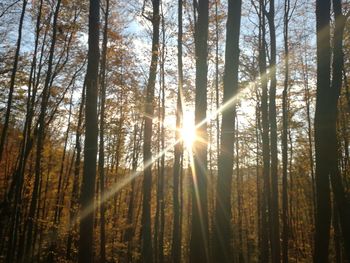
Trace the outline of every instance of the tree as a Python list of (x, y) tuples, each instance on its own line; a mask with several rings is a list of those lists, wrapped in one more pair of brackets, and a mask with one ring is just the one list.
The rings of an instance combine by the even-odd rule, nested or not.
[(152, 162), (152, 155), (151, 148), (152, 132), (154, 108), (154, 94), (158, 60), (159, 38), (159, 32), (160, 16), (159, 12), (160, 6), (160, 0), (152, 0), (153, 11), (151, 20), (153, 29), (152, 40), (152, 54), (148, 81), (146, 91), (146, 100), (144, 120), (145, 123), (144, 130), (143, 159), (144, 169), (143, 188), (142, 217), (142, 257), (144, 262), (153, 262), (153, 256), (151, 232), (151, 213), (150, 208), (152, 181), (152, 165), (149, 163)]
[(233, 253), (232, 246), (231, 201), (233, 165), (235, 126), (236, 102), (236, 96), (238, 92), (238, 77), (239, 55), (239, 41), (242, 1), (228, 1), (228, 14), (226, 28), (226, 47), (225, 54), (224, 87), (223, 104), (225, 107), (222, 116), (220, 151), (218, 167), (218, 175), (216, 197), (216, 206), (214, 226), (214, 251), (213, 253), (215, 261), (222, 262), (232, 262)]
[(32, 239), (34, 224), (34, 220), (37, 209), (39, 190), (40, 177), (42, 168), (42, 158), (45, 136), (46, 122), (45, 118), (47, 113), (48, 104), (50, 96), (51, 83), (53, 76), (53, 63), (54, 53), (56, 45), (57, 35), (57, 24), (59, 12), (60, 10), (61, 0), (58, 0), (56, 4), (54, 15), (54, 19), (52, 29), (52, 36), (49, 54), (48, 63), (48, 68), (46, 74), (45, 83), (43, 89), (40, 108), (40, 112), (38, 120), (36, 130), (37, 128), (36, 152), (35, 157), (35, 174), (33, 190), (30, 205), (28, 217), (28, 221), (26, 251), (27, 256), (28, 254), (32, 243)]
[(270, 171), (271, 197), (269, 213), (271, 234), (270, 246), (271, 244), (271, 256), (272, 262), (276, 263), (280, 262), (280, 243), (279, 220), (279, 205), (278, 198), (279, 200), (278, 183), (278, 163), (277, 140), (277, 131), (276, 108), (276, 88), (277, 84), (276, 71), (276, 32), (274, 18), (275, 20), (275, 1), (271, 0), (269, 4), (269, 12), (266, 14), (268, 22), (270, 35), (270, 54), (269, 75), (270, 79), (269, 100), (269, 111), (268, 115), (270, 127)]
[(346, 21), (346, 17), (342, 13), (342, 0), (332, 0), (335, 20), (335, 27), (333, 35), (333, 54), (332, 75), (330, 104), (331, 120), (330, 126), (331, 144), (331, 152), (329, 152), (330, 162), (330, 176), (332, 188), (336, 205), (339, 215), (339, 220), (344, 241), (344, 246), (347, 256), (350, 257), (350, 201), (346, 195), (339, 169), (339, 161), (338, 156), (339, 156), (337, 132), (337, 126), (338, 104), (342, 82), (342, 74), (344, 61), (343, 54), (343, 34)]
[(22, 10), (19, 23), (18, 32), (17, 44), (15, 54), (13, 66), (12, 70), (10, 83), (9, 92), (5, 117), (5, 121), (3, 127), (0, 140), (0, 163), (2, 160), (2, 156), (5, 143), (5, 140), (7, 135), (10, 118), (10, 116), (12, 105), (13, 95), (15, 84), (17, 70), (19, 57), (20, 50), (21, 46), (22, 32), (24, 18), (27, 2), (27, 0), (23, 0)]
[(195, 116), (196, 134), (200, 139), (195, 142), (193, 146), (194, 161), (193, 166), (194, 171), (192, 175), (192, 224), (190, 246), (190, 262), (209, 262), (209, 246), (208, 215), (207, 192), (207, 126), (206, 122), (207, 98), (207, 75), (208, 67), (207, 63), (208, 51), (208, 16), (209, 0), (200, 0), (195, 6), (195, 12), (198, 12), (198, 18), (195, 22), (195, 46), (196, 68), (195, 93)]
[(268, 99), (267, 77), (266, 60), (266, 41), (265, 36), (266, 32), (265, 25), (265, 1), (261, 0), (259, 2), (259, 58), (258, 58), (261, 87), (262, 92), (261, 97), (261, 115), (262, 137), (262, 144), (263, 166), (263, 191), (261, 205), (261, 216), (262, 220), (261, 227), (261, 244), (259, 258), (259, 262), (268, 262), (269, 258), (269, 240), (268, 236), (269, 230), (269, 213), (270, 190), (270, 151), (269, 132)]
[(283, 263), (288, 263), (288, 244), (289, 236), (288, 213), (288, 171), (288, 123), (288, 100), (289, 78), (289, 44), (288, 40), (289, 36), (289, 22), (291, 14), (290, 13), (290, 0), (285, 0), (284, 5), (284, 61), (285, 72), (284, 75), (284, 87), (282, 95), (282, 114), (283, 112), (282, 122), (283, 126), (282, 131), (282, 221), (283, 225), (282, 234), (282, 259)]
[(88, 51), (88, 61), (86, 79), (85, 129), (84, 158), (83, 175), (82, 180), (80, 201), (81, 203), (80, 234), (79, 241), (79, 254), (78, 259), (80, 263), (93, 262), (93, 237), (94, 215), (94, 210), (90, 211), (87, 215), (86, 212), (91, 206), (94, 208), (94, 200), (96, 173), (98, 128), (97, 113), (98, 70), (99, 68), (99, 25), (100, 11), (99, 0), (90, 0), (89, 13), (89, 28)]
[(173, 263), (180, 263), (181, 259), (181, 235), (180, 214), (180, 201), (179, 197), (180, 177), (182, 172), (181, 159), (183, 156), (183, 146), (181, 141), (180, 143), (180, 130), (182, 125), (183, 117), (182, 103), (183, 97), (183, 73), (182, 50), (182, 46), (183, 28), (182, 24), (183, 2), (182, 0), (178, 0), (178, 34), (177, 45), (178, 73), (178, 88), (177, 92), (176, 125), (175, 137), (176, 143), (174, 147), (174, 160), (173, 183), (173, 216), (172, 249), (172, 259)]
[(315, 233), (315, 238), (314, 263), (328, 262), (329, 250), (329, 235), (331, 211), (330, 206), (330, 196), (329, 175), (331, 164), (329, 161), (328, 152), (331, 148), (331, 144), (329, 131), (332, 118), (329, 108), (330, 70), (330, 61), (331, 57), (330, 46), (330, 0), (322, 1), (316, 0), (316, 18), (317, 40), (317, 92), (315, 118), (315, 144), (316, 166), (315, 176), (316, 186), (316, 200)]
[(109, 0), (106, 0), (105, 14), (104, 21), (103, 37), (102, 52), (102, 56), (100, 74), (100, 119), (99, 150), (99, 154), (98, 167), (99, 171), (100, 191), (100, 217), (101, 215), (100, 224), (101, 229), (100, 232), (100, 260), (102, 263), (106, 261), (106, 244), (105, 221), (105, 186), (105, 160), (104, 162), (105, 157), (104, 152), (105, 152), (104, 141), (105, 137), (104, 132), (105, 123), (106, 91), (106, 66), (107, 52), (108, 30), (109, 4)]

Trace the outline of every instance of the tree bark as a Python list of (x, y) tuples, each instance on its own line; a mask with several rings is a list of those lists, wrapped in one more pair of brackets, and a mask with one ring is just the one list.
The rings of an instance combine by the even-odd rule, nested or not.
[(282, 134), (282, 222), (283, 226), (282, 233), (282, 263), (288, 263), (288, 246), (289, 236), (288, 213), (288, 161), (288, 100), (289, 78), (289, 32), (290, 0), (285, 0), (284, 5), (284, 64), (285, 68), (284, 81), (284, 87), (282, 95), (282, 112), (283, 116), (282, 123), (283, 127)]
[(100, 74), (100, 118), (99, 151), (98, 167), (100, 186), (100, 262), (103, 263), (106, 261), (106, 243), (105, 220), (105, 192), (105, 160), (104, 162), (105, 157), (104, 155), (105, 149), (104, 145), (105, 135), (105, 115), (106, 93), (106, 80), (107, 52), (108, 30), (109, 4), (109, 0), (106, 0), (106, 4), (104, 22), (103, 38), (102, 49), (102, 56)]
[(216, 205), (214, 229), (213, 256), (215, 261), (220, 262), (233, 262), (232, 229), (231, 219), (232, 215), (231, 208), (231, 201), (232, 183), (234, 146), (236, 103), (234, 99), (238, 92), (238, 77), (239, 55), (239, 41), (241, 14), (241, 9), (242, 1), (236, 1), (232, 0), (228, 2), (228, 14), (226, 28), (226, 46), (225, 55), (224, 86), (223, 105), (228, 105), (222, 113), (222, 120), (220, 150), (218, 169), (218, 174), (216, 196)]
[(330, 220), (331, 216), (330, 199), (329, 175), (331, 164), (329, 161), (328, 151), (331, 149), (329, 133), (329, 125), (332, 118), (329, 108), (330, 71), (330, 61), (331, 57), (330, 48), (330, 0), (316, 0), (316, 18), (317, 40), (317, 92), (315, 118), (315, 143), (316, 165), (315, 177), (316, 185), (316, 200), (315, 233), (315, 238), (314, 263), (328, 262), (329, 250)]
[(261, 215), (262, 221), (261, 228), (262, 226), (261, 241), (261, 250), (259, 256), (259, 262), (269, 262), (269, 236), (268, 236), (270, 227), (269, 216), (270, 184), (270, 156), (269, 129), (268, 118), (269, 120), (268, 111), (268, 94), (267, 81), (266, 58), (266, 51), (265, 36), (266, 32), (265, 25), (265, 4), (264, 0), (260, 0), (259, 3), (259, 62), (259, 70), (262, 93), (261, 98), (261, 114), (262, 136), (262, 144), (263, 166), (263, 192), (261, 198)]
[(333, 54), (332, 77), (330, 100), (331, 106), (329, 110), (331, 112), (330, 135), (331, 136), (329, 157), (330, 161), (330, 178), (335, 200), (339, 215), (339, 220), (344, 244), (344, 248), (348, 258), (350, 258), (350, 201), (347, 196), (344, 188), (339, 168), (339, 160), (337, 130), (338, 101), (342, 84), (343, 58), (343, 35), (346, 19), (344, 15), (342, 15), (342, 0), (333, 0), (333, 5), (335, 20), (335, 26), (333, 40)]
[(99, 25), (100, 9), (99, 0), (90, 0), (89, 15), (89, 28), (88, 51), (88, 61), (86, 79), (85, 128), (84, 161), (80, 200), (81, 207), (80, 230), (78, 260), (81, 263), (93, 262), (93, 235), (94, 213), (94, 195), (96, 176), (97, 147), (98, 133), (97, 106), (98, 82), (99, 56)]
[(144, 122), (145, 122), (144, 133), (143, 158), (144, 167), (143, 190), (142, 213), (141, 225), (142, 225), (141, 235), (142, 243), (141, 253), (143, 262), (148, 263), (153, 263), (153, 257), (151, 229), (151, 199), (152, 177), (152, 165), (148, 163), (152, 161), (151, 143), (152, 137), (152, 132), (154, 109), (154, 93), (157, 70), (159, 42), (159, 31), (160, 17), (159, 13), (160, 5), (160, 0), (153, 0), (152, 3), (153, 7), (152, 22), (153, 31), (152, 40), (152, 55), (148, 81), (146, 91), (146, 100)]
[(40, 113), (38, 121), (38, 131), (36, 147), (35, 164), (35, 174), (34, 183), (31, 201), (29, 210), (28, 219), (27, 239), (26, 248), (26, 255), (29, 255), (30, 249), (32, 245), (32, 239), (33, 233), (34, 223), (38, 200), (38, 190), (39, 186), (42, 167), (41, 167), (43, 147), (44, 147), (45, 133), (45, 128), (46, 124), (45, 119), (47, 109), (50, 95), (50, 81), (52, 77), (52, 70), (55, 47), (56, 43), (57, 31), (57, 23), (59, 11), (60, 10), (61, 0), (58, 0), (56, 6), (54, 15), (52, 39), (49, 54), (48, 62), (48, 67), (46, 75), (45, 82), (42, 94), (41, 102)]
[(269, 213), (271, 232), (271, 238), (270, 242), (271, 248), (271, 258), (273, 263), (280, 263), (280, 242), (279, 219), (279, 206), (278, 175), (278, 161), (277, 138), (276, 102), (276, 88), (277, 84), (276, 73), (276, 32), (274, 19), (275, 19), (275, 0), (270, 0), (269, 5), (269, 12), (266, 14), (268, 22), (270, 35), (270, 56), (269, 75), (270, 79), (269, 102), (269, 113), (270, 135), (270, 166), (271, 200)]
[(0, 140), (0, 164), (2, 160), (2, 159), (6, 136), (7, 136), (8, 128), (10, 119), (10, 115), (12, 107), (13, 99), (13, 95), (15, 83), (18, 64), (20, 48), (21, 48), (22, 31), (24, 18), (26, 7), (28, 1), (27, 0), (23, 0), (22, 10), (21, 13), (18, 30), (18, 34), (17, 43), (14, 60), (11, 76), (9, 91), (9, 95), (8, 97), (6, 111), (5, 115), (5, 119)]
[(173, 220), (172, 253), (172, 263), (180, 263), (181, 259), (181, 241), (180, 237), (181, 235), (180, 214), (180, 204), (179, 193), (181, 170), (181, 161), (183, 153), (183, 144), (179, 141), (181, 138), (180, 130), (182, 126), (183, 114), (182, 106), (183, 94), (182, 90), (183, 86), (183, 74), (182, 51), (182, 39), (183, 29), (182, 24), (183, 2), (182, 0), (178, 0), (178, 32), (177, 47), (178, 55), (177, 53), (178, 65), (178, 84), (177, 97), (176, 120), (176, 124), (175, 139), (177, 143), (174, 147), (174, 158), (173, 181)]
[(208, 214), (207, 191), (207, 126), (206, 122), (207, 100), (207, 75), (208, 67), (207, 63), (208, 51), (208, 16), (209, 0), (199, 0), (198, 5), (195, 5), (196, 11), (198, 11), (198, 18), (195, 24), (195, 41), (196, 69), (195, 94), (195, 114), (196, 136), (202, 139), (196, 141), (193, 146), (194, 168), (194, 172), (192, 175), (192, 184), (191, 188), (192, 194), (192, 224), (190, 246), (190, 262), (209, 262), (209, 243)]

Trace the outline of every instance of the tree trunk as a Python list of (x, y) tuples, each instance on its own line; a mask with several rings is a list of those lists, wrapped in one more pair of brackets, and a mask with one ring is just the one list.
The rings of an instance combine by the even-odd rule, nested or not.
[[(161, 159), (161, 164), (159, 178), (159, 195), (160, 213), (159, 246), (159, 263), (164, 263), (164, 236), (165, 214), (165, 203), (164, 196), (165, 188), (164, 190), (165, 184), (165, 154), (162, 154)], [(161, 67), (160, 87), (161, 93), (161, 151), (164, 152), (165, 148), (165, 128), (164, 124), (165, 118), (165, 68), (164, 70), (165, 62), (165, 25), (163, 11), (163, 5), (161, 11), (162, 21), (162, 48), (161, 57), (162, 55), (161, 62), (160, 68)]]
[(99, 26), (100, 8), (98, 0), (90, 0), (89, 15), (89, 28), (88, 51), (88, 61), (86, 79), (85, 128), (84, 161), (83, 174), (80, 199), (81, 206), (80, 229), (78, 260), (81, 263), (93, 262), (93, 234), (94, 212), (94, 195), (96, 175), (97, 144), (98, 134), (97, 105), (98, 83), (99, 55)]
[(66, 257), (69, 261), (71, 258), (71, 249), (73, 242), (73, 228), (75, 224), (74, 220), (77, 213), (77, 209), (79, 188), (79, 183), (81, 156), (81, 144), (80, 140), (83, 118), (83, 113), (85, 102), (85, 92), (86, 84), (84, 80), (82, 91), (81, 99), (78, 116), (78, 121), (76, 129), (75, 144), (76, 155), (74, 165), (73, 185), (70, 199), (71, 199), (69, 215), (70, 223), (70, 227), (68, 236), (67, 241), (67, 246)]
[(198, 19), (195, 23), (195, 44), (196, 66), (195, 97), (195, 115), (196, 135), (202, 140), (198, 140), (193, 144), (194, 172), (192, 176), (192, 224), (190, 246), (190, 262), (209, 262), (209, 243), (208, 214), (207, 191), (207, 131), (206, 119), (207, 103), (207, 74), (208, 68), (207, 64), (208, 48), (208, 16), (209, 0), (199, 0), (196, 10), (198, 11)]
[(180, 263), (181, 259), (181, 238), (180, 240), (181, 233), (180, 216), (180, 212), (179, 185), (181, 173), (181, 158), (183, 154), (183, 143), (180, 141), (181, 137), (180, 130), (182, 126), (183, 114), (182, 106), (183, 94), (183, 74), (182, 51), (182, 39), (183, 29), (182, 24), (183, 2), (182, 0), (178, 0), (178, 32), (177, 47), (178, 55), (177, 53), (178, 65), (178, 84), (177, 97), (176, 120), (176, 126), (175, 137), (176, 143), (174, 147), (173, 191), (173, 216), (172, 257), (172, 263)]
[(342, 85), (343, 55), (342, 44), (343, 46), (343, 35), (346, 19), (342, 14), (341, 10), (342, 6), (341, 0), (333, 0), (333, 5), (335, 20), (335, 27), (333, 39), (333, 56), (331, 93), (329, 97), (331, 105), (329, 110), (331, 115), (330, 131), (330, 152), (328, 152), (330, 161), (330, 177), (335, 200), (339, 215), (339, 220), (344, 243), (344, 247), (348, 258), (350, 258), (350, 201), (346, 194), (339, 169), (338, 158), (339, 154), (338, 151), (337, 124), (337, 115), (338, 111), (337, 109), (340, 92)]
[(98, 167), (100, 186), (100, 249), (100, 262), (103, 263), (106, 261), (106, 244), (105, 221), (105, 202), (104, 198), (105, 186), (105, 169), (104, 165), (105, 161), (104, 153), (105, 149), (104, 144), (105, 137), (104, 133), (105, 121), (105, 112), (106, 90), (106, 68), (107, 52), (108, 30), (109, 4), (109, 0), (106, 0), (105, 18), (104, 25), (103, 37), (102, 50), (102, 56), (100, 74), (100, 118), (99, 151)]
[(289, 76), (289, 38), (289, 28), (290, 4), (290, 0), (285, 0), (284, 5), (284, 60), (285, 71), (284, 80), (284, 87), (282, 97), (282, 111), (283, 117), (282, 122), (283, 126), (282, 135), (282, 222), (283, 226), (282, 233), (282, 263), (288, 263), (288, 248), (289, 236), (288, 213), (288, 174), (287, 170), (288, 166), (288, 103)]
[(277, 133), (276, 108), (276, 87), (277, 83), (276, 74), (276, 32), (274, 19), (275, 19), (275, 0), (270, 0), (269, 7), (269, 11), (267, 14), (270, 36), (270, 56), (269, 75), (270, 79), (269, 102), (269, 113), (270, 135), (270, 157), (271, 162), (270, 166), (271, 200), (269, 213), (271, 232), (271, 238), (270, 242), (271, 248), (271, 258), (273, 263), (280, 263), (280, 242), (279, 219), (279, 206), (278, 175), (278, 166)]
[(151, 150), (153, 118), (154, 110), (154, 93), (157, 70), (159, 42), (159, 31), (160, 17), (159, 13), (160, 5), (160, 0), (153, 0), (152, 3), (153, 7), (152, 22), (153, 29), (152, 42), (152, 52), (151, 63), (149, 73), (149, 77), (147, 85), (146, 94), (145, 116), (144, 119), (145, 124), (144, 131), (143, 159), (144, 167), (143, 190), (142, 213), (141, 227), (142, 227), (141, 235), (142, 241), (142, 260), (146, 263), (152, 263), (153, 261), (152, 239), (151, 226), (151, 199), (152, 177), (152, 166), (150, 162), (152, 162), (152, 154)]
[(47, 61), (48, 67), (45, 82), (42, 94), (41, 102), (40, 113), (38, 121), (38, 132), (36, 148), (35, 167), (35, 174), (34, 183), (31, 201), (29, 210), (28, 219), (27, 239), (26, 248), (26, 255), (29, 255), (32, 244), (32, 239), (34, 223), (38, 200), (38, 191), (41, 173), (42, 168), (41, 167), (43, 147), (44, 147), (45, 133), (45, 128), (46, 124), (45, 119), (47, 109), (50, 95), (50, 82), (52, 75), (52, 70), (54, 53), (55, 49), (57, 28), (57, 24), (58, 16), (60, 8), (61, 0), (58, 0), (56, 6), (54, 15), (53, 28), (53, 32), (50, 49), (48, 63)]
[(314, 263), (328, 262), (329, 250), (330, 220), (331, 216), (330, 199), (329, 175), (331, 164), (329, 161), (328, 151), (331, 149), (329, 133), (329, 125), (332, 118), (329, 107), (330, 72), (330, 61), (331, 57), (330, 50), (330, 0), (316, 0), (316, 18), (317, 40), (317, 92), (315, 118), (315, 142), (316, 164), (315, 181), (316, 179), (316, 195), (315, 238)]
[(4, 151), (5, 140), (7, 135), (10, 118), (11, 108), (12, 110), (13, 96), (14, 88), (18, 64), (20, 48), (21, 48), (22, 31), (25, 12), (26, 7), (27, 3), (27, 0), (23, 0), (22, 10), (19, 23), (18, 32), (17, 44), (15, 54), (13, 66), (11, 76), (9, 91), (9, 95), (8, 97), (6, 111), (5, 115), (5, 119), (0, 140), (0, 164), (2, 160), (3, 149)]
[(213, 256), (215, 261), (220, 262), (233, 262), (232, 236), (231, 211), (231, 201), (234, 147), (235, 125), (236, 103), (235, 97), (238, 92), (238, 77), (239, 55), (239, 41), (242, 1), (231, 1), (228, 2), (228, 14), (226, 28), (226, 43), (225, 58), (224, 81), (224, 86), (223, 105), (227, 106), (222, 113), (221, 142), (218, 169), (218, 174), (216, 196), (216, 205), (214, 229), (214, 245)]
[(268, 238), (269, 230), (269, 214), (270, 180), (270, 157), (269, 144), (268, 103), (267, 76), (266, 63), (266, 51), (265, 36), (266, 32), (265, 27), (265, 4), (263, 0), (260, 0), (259, 3), (259, 21), (259, 66), (261, 86), (262, 91), (261, 100), (261, 114), (262, 136), (262, 140), (263, 170), (263, 191), (261, 199), (262, 236), (261, 243), (261, 250), (259, 256), (259, 262), (269, 262), (269, 236)]

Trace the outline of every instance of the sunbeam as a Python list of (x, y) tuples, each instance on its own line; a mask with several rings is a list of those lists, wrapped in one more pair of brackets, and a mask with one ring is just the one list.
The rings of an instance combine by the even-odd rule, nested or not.
[(92, 203), (84, 210), (80, 212), (80, 215), (71, 222), (70, 227), (71, 227), (76, 223), (78, 218), (83, 218), (90, 214), (102, 204), (108, 200), (117, 193), (124, 187), (129, 184), (132, 180), (142, 174), (143, 174), (144, 169), (150, 166), (165, 154), (172, 150), (175, 145), (183, 140), (189, 146), (190, 158), (192, 158), (191, 165), (192, 169), (194, 169), (193, 160), (192, 147), (194, 142), (208, 143), (204, 140), (194, 132), (203, 125), (209, 121), (214, 119), (218, 115), (222, 112), (230, 108), (236, 101), (242, 97), (243, 91), (252, 86), (256, 81), (252, 81), (243, 88), (233, 97), (222, 105), (215, 111), (192, 128), (190, 124), (186, 130), (188, 131), (181, 132), (181, 138), (176, 141), (172, 144), (167, 147), (150, 160), (144, 165), (143, 169), (138, 171), (123, 179), (115, 184), (111, 186), (110, 190), (106, 191), (102, 200), (96, 204)]

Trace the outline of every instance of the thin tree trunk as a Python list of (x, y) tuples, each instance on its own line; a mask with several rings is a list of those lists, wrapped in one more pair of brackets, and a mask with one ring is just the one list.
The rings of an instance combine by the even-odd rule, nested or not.
[(158, 60), (159, 38), (159, 32), (160, 16), (159, 14), (160, 0), (153, 0), (152, 3), (153, 7), (152, 22), (153, 29), (152, 42), (152, 54), (146, 93), (146, 101), (144, 123), (145, 121), (144, 134), (143, 157), (144, 168), (143, 189), (142, 214), (141, 226), (142, 228), (141, 232), (142, 246), (142, 260), (146, 263), (153, 263), (153, 258), (151, 224), (151, 200), (152, 178), (152, 165), (148, 163), (152, 161), (151, 143), (152, 137), (152, 130), (154, 109), (153, 102)]
[(310, 170), (311, 174), (312, 194), (313, 207), (314, 211), (313, 221), (316, 214), (316, 196), (315, 181), (314, 160), (313, 152), (312, 135), (312, 129), (310, 109), (310, 97), (309, 84), (309, 80), (308, 65), (306, 55), (305, 56), (305, 64), (303, 64), (303, 68), (305, 68), (305, 70), (303, 70), (304, 86), (304, 91), (305, 95), (304, 95), (306, 107), (306, 114), (308, 126), (308, 138), (309, 150), (308, 148), (309, 154)]
[(94, 212), (94, 195), (96, 176), (96, 169), (98, 130), (97, 109), (98, 80), (99, 58), (99, 25), (100, 9), (99, 0), (90, 0), (89, 17), (89, 28), (88, 51), (88, 63), (87, 68), (86, 81), (85, 126), (84, 162), (83, 174), (80, 199), (81, 206), (80, 229), (78, 260), (81, 263), (93, 262), (93, 234)]
[[(219, 108), (220, 101), (219, 84), (219, 32), (218, 5), (218, 1), (220, 0), (215, 0), (215, 89), (216, 101), (215, 99), (216, 106), (216, 110), (220, 109)], [(216, 117), (216, 134), (217, 154), (217, 164), (219, 163), (220, 147), (220, 125), (219, 114), (217, 114)]]
[(105, 129), (104, 131), (105, 123), (105, 112), (106, 90), (106, 70), (107, 62), (106, 64), (107, 56), (108, 27), (109, 5), (109, 0), (106, 0), (105, 16), (103, 36), (102, 51), (102, 55), (100, 75), (100, 118), (99, 151), (98, 167), (100, 186), (100, 243), (100, 262), (103, 263), (106, 261), (106, 243), (105, 220), (105, 202), (104, 198), (105, 186), (105, 158), (104, 154), (105, 148), (104, 144), (105, 136)]
[(269, 212), (271, 232), (271, 258), (273, 263), (278, 263), (281, 261), (280, 256), (280, 242), (279, 219), (279, 202), (278, 179), (278, 166), (277, 133), (276, 106), (276, 88), (277, 84), (276, 73), (276, 32), (274, 19), (275, 19), (275, 0), (270, 0), (269, 5), (269, 11), (267, 14), (270, 36), (270, 56), (269, 75), (270, 79), (269, 102), (269, 113), (270, 135), (270, 154), (271, 162), (270, 166), (271, 200), (270, 210)]
[[(180, 209), (179, 188), (182, 185), (179, 185), (181, 173), (181, 157), (183, 153), (183, 146), (182, 142), (178, 142), (174, 147), (174, 158), (173, 181), (173, 215), (172, 248), (172, 263), (180, 263), (181, 259), (181, 238)], [(177, 97), (176, 120), (176, 125), (175, 138), (176, 142), (181, 139), (180, 130), (182, 126), (183, 116), (182, 104), (183, 96), (182, 98), (183, 92), (183, 74), (182, 51), (182, 36), (183, 32), (182, 21), (183, 0), (178, 0), (178, 32), (177, 47), (178, 55), (177, 53), (178, 65), (178, 84)]]
[[(131, 182), (130, 201), (129, 199), (127, 218), (127, 223), (128, 227), (125, 233), (124, 239), (127, 244), (127, 262), (132, 262), (133, 256), (132, 258), (133, 250), (132, 241), (135, 231), (134, 222), (133, 224), (134, 217), (135, 201), (137, 200), (136, 185), (136, 181), (134, 177)], [(141, 138), (143, 130), (143, 123), (141, 123), (141, 127), (140, 132), (136, 123), (134, 126), (133, 146), (132, 161), (132, 176), (137, 172), (137, 168), (139, 156)]]
[(22, 32), (24, 18), (26, 6), (28, 1), (27, 0), (23, 0), (22, 10), (21, 13), (18, 30), (18, 34), (17, 43), (14, 60), (11, 76), (9, 91), (9, 94), (7, 102), (7, 106), (5, 115), (5, 119), (4, 123), (0, 140), (0, 164), (2, 160), (6, 136), (7, 136), (10, 118), (10, 115), (12, 107), (13, 99), (13, 95), (15, 84), (17, 70), (19, 57), (20, 50), (21, 46)]
[(259, 262), (263, 263), (269, 261), (269, 239), (268, 235), (269, 231), (269, 214), (270, 180), (270, 157), (269, 144), (268, 103), (267, 76), (266, 63), (266, 53), (265, 36), (266, 32), (265, 27), (265, 5), (264, 0), (259, 0), (259, 8), (260, 6), (259, 16), (260, 20), (259, 25), (259, 66), (261, 86), (262, 90), (261, 103), (261, 108), (262, 140), (263, 170), (263, 188), (262, 199), (261, 203), (262, 231), (261, 250), (259, 256)]
[(242, 173), (243, 173), (240, 169), (240, 156), (239, 149), (240, 151), (239, 142), (239, 136), (238, 117), (236, 112), (235, 114), (235, 120), (236, 124), (235, 133), (235, 146), (236, 152), (235, 156), (236, 162), (235, 164), (236, 168), (236, 173), (237, 195), (237, 206), (238, 212), (237, 210), (238, 222), (238, 242), (239, 244), (237, 249), (238, 251), (238, 262), (240, 263), (244, 263), (243, 248), (243, 213), (244, 205), (243, 200), (244, 202), (243, 191), (243, 177)]
[(282, 263), (288, 263), (288, 248), (289, 236), (288, 213), (288, 149), (288, 102), (289, 76), (289, 37), (288, 33), (289, 33), (290, 0), (285, 0), (284, 7), (284, 60), (285, 71), (284, 80), (284, 87), (282, 97), (282, 110), (283, 118), (282, 122), (283, 126), (282, 135), (282, 222), (283, 226), (282, 233)]
[[(165, 178), (165, 154), (162, 154), (161, 159), (160, 165), (159, 184), (159, 201), (160, 207), (159, 244), (159, 263), (164, 263), (164, 239), (165, 211), (165, 203), (164, 196), (165, 188), (164, 190), (165, 184), (164, 182)], [(164, 68), (165, 64), (165, 25), (163, 11), (163, 6), (161, 5), (162, 29), (162, 42), (161, 63), (160, 67), (161, 73), (160, 81), (161, 99), (161, 120), (160, 118), (161, 124), (161, 151), (164, 152), (165, 146), (165, 128), (164, 124), (165, 118), (165, 72)]]
[(78, 196), (79, 190), (79, 181), (81, 157), (81, 144), (80, 140), (83, 118), (83, 113), (85, 101), (85, 90), (86, 84), (84, 80), (82, 91), (81, 99), (78, 116), (78, 121), (76, 129), (75, 144), (76, 156), (74, 164), (74, 168), (73, 183), (71, 195), (70, 200), (71, 200), (70, 207), (69, 215), (70, 223), (70, 227), (68, 236), (67, 241), (67, 246), (66, 257), (69, 261), (71, 258), (71, 248), (73, 244), (73, 230), (75, 226), (75, 217), (77, 213)]
[(38, 200), (38, 191), (41, 173), (42, 167), (41, 168), (43, 150), (45, 137), (45, 128), (46, 124), (45, 119), (47, 109), (50, 95), (50, 82), (52, 75), (52, 70), (54, 54), (56, 42), (57, 24), (59, 11), (60, 9), (61, 0), (58, 0), (56, 6), (54, 15), (53, 26), (52, 25), (53, 30), (48, 62), (48, 67), (46, 75), (45, 83), (43, 89), (41, 101), (40, 113), (38, 121), (38, 132), (36, 148), (35, 167), (35, 174), (34, 183), (31, 201), (29, 210), (28, 219), (27, 239), (26, 248), (26, 255), (30, 255), (30, 249), (32, 245), (32, 240), (34, 223)]

